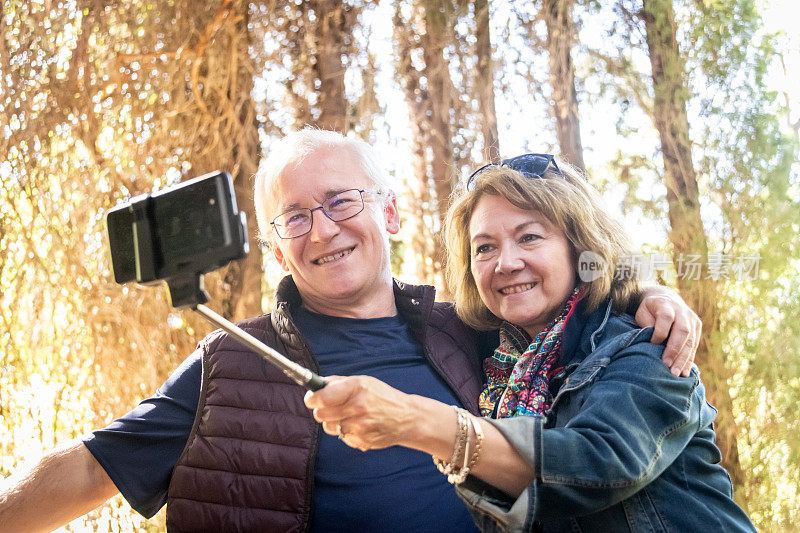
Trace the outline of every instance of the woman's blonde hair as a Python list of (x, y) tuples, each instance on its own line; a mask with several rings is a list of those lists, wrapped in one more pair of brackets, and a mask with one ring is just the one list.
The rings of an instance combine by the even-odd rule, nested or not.
[(591, 261), (597, 270), (591, 271), (592, 280), (587, 282), (587, 311), (591, 312), (610, 295), (617, 311), (625, 310), (633, 297), (638, 297), (640, 286), (634, 272), (616, 277), (616, 266), (631, 250), (628, 238), (620, 225), (603, 208), (597, 191), (589, 185), (576, 169), (558, 160), (561, 173), (551, 167), (542, 178), (528, 178), (518, 171), (502, 166), (489, 167), (477, 176), (472, 190), (457, 193), (449, 208), (445, 231), (448, 254), (446, 269), (447, 283), (454, 295), (457, 313), (464, 322), (477, 329), (494, 329), (502, 322), (483, 304), (471, 271), (470, 220), (479, 201), (484, 195), (501, 196), (519, 208), (539, 212), (555, 227), (562, 231), (570, 245), (573, 260), (578, 268), (578, 260)]

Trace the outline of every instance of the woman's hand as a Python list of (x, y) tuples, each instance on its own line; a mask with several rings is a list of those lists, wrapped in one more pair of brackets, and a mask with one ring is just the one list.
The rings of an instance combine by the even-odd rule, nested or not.
[[(308, 392), (304, 398), (306, 406), (313, 409), (314, 418), (322, 423), (324, 431), (331, 435), (337, 435), (348, 445), (363, 451), (400, 445), (425, 452), (433, 456), (449, 460), (453, 454), (458, 426), (456, 409), (441, 402), (416, 395), (406, 394), (374, 378), (366, 376), (341, 377), (329, 375), (327, 386), (315, 392)], [(533, 477), (533, 469), (496, 428), (482, 419), (478, 419), (484, 432), (483, 452), (471, 471), (472, 474), (515, 497), (527, 487)]]
[(367, 376), (355, 376), (351, 377), (327, 376), (328, 384), (317, 392), (307, 392), (304, 399), (306, 406), (313, 410), (313, 417), (322, 424), (323, 430), (330, 435), (338, 436), (348, 445), (363, 451), (403, 444), (413, 431), (417, 417), (417, 412), (414, 408), (415, 396), (406, 394), (377, 379)]

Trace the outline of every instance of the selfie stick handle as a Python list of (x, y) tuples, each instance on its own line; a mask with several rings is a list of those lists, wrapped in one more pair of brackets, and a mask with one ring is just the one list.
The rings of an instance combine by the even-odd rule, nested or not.
[(310, 370), (292, 361), (246, 332), (211, 309), (202, 304), (198, 304), (193, 309), (213, 323), (224, 330), (240, 342), (260, 355), (268, 362), (279, 368), (288, 377), (298, 384), (310, 391), (316, 391), (324, 387), (327, 383), (323, 378)]

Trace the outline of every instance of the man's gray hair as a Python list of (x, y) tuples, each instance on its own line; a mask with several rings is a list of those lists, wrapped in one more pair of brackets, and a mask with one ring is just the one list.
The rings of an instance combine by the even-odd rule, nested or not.
[(289, 164), (298, 165), (308, 156), (320, 149), (348, 149), (352, 150), (374, 189), (382, 193), (391, 189), (386, 175), (382, 171), (373, 148), (369, 144), (358, 138), (344, 136), (338, 132), (313, 128), (306, 128), (287, 135), (271, 145), (269, 155), (261, 161), (255, 177), (254, 192), (256, 215), (261, 239), (266, 241), (269, 234), (271, 220), (268, 206), (275, 193), (275, 183)]

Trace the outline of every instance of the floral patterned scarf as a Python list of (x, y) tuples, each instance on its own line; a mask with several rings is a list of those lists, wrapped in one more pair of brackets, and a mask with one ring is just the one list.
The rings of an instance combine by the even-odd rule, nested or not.
[(484, 362), (484, 370), (487, 377), (487, 385), (480, 395), (479, 400), (480, 412), (482, 416), (492, 416), (496, 418), (506, 418), (544, 413), (550, 406), (553, 399), (549, 389), (550, 379), (562, 369), (557, 366), (561, 355), (562, 333), (567, 320), (572, 314), (579, 300), (583, 297), (585, 291), (581, 285), (575, 288), (559, 315), (541, 332), (532, 341), (524, 330), (508, 322), (504, 322), (500, 331), (500, 343), (493, 356)]

